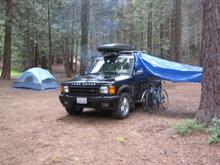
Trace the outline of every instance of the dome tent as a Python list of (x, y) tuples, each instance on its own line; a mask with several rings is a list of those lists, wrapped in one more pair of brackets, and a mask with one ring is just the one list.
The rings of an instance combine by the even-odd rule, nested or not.
[(38, 67), (29, 69), (26, 71), (17, 79), (16, 80), (12, 86), (12, 87), (17, 88), (22, 88), (38, 90), (55, 89), (59, 87), (59, 85), (54, 77), (49, 73), (50, 72), (41, 68), (36, 68)]

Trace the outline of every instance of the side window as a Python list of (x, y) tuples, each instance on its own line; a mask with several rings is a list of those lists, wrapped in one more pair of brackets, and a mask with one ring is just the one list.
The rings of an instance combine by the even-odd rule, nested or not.
[(118, 73), (123, 74), (129, 74), (130, 73), (131, 63), (131, 59), (127, 59), (123, 58), (119, 60), (117, 66), (118, 64), (117, 71)]

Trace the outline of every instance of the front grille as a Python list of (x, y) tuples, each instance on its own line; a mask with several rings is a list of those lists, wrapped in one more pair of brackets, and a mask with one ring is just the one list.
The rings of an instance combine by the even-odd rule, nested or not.
[(89, 86), (84, 87), (80, 86), (75, 86), (77, 87), (69, 87), (69, 92), (71, 95), (82, 96), (98, 96), (99, 94), (99, 87), (93, 87), (95, 86), (87, 87)]

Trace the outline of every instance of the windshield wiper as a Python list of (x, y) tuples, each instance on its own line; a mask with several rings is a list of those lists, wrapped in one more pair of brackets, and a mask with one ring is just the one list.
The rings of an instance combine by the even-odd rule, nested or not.
[(96, 75), (101, 74), (100, 72), (95, 72), (97, 73), (90, 73), (88, 74), (92, 74)]

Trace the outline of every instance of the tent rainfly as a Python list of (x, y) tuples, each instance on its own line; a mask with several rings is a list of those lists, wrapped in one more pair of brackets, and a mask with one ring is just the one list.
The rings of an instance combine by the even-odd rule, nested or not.
[(37, 68), (32, 68), (26, 71), (13, 83), (12, 87), (17, 88), (22, 88), (38, 90), (56, 89), (60, 86), (59, 85), (54, 77), (54, 76), (51, 75), (49, 71), (45, 70), (46, 69), (39, 68), (35, 67)]

